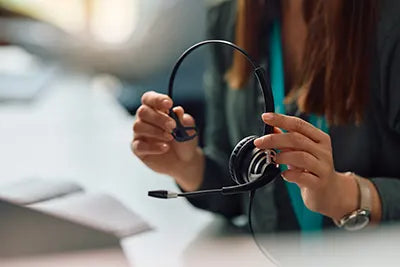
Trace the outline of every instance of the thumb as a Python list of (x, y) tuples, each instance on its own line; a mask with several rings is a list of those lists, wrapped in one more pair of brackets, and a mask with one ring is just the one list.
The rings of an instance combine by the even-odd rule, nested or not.
[[(182, 124), (186, 127), (195, 127), (195, 122), (194, 118), (190, 115), (186, 113), (184, 115), (183, 113), (182, 120), (181, 118)], [(190, 135), (192, 135), (196, 133), (195, 130), (189, 130), (188, 133)]]
[[(183, 126), (188, 127), (193, 127), (195, 126), (195, 122), (194, 118), (190, 115), (186, 113), (184, 113), (184, 109), (180, 106), (173, 108), (174, 113), (175, 112)], [(191, 135), (196, 133), (194, 130), (191, 130), (187, 133)]]
[[(198, 144), (198, 137), (193, 138), (195, 139), (185, 142), (179, 142), (173, 141), (173, 145), (177, 154), (179, 158), (185, 161), (189, 161), (192, 157)], [(179, 119), (183, 126), (190, 127), (191, 127), (195, 126), (195, 122), (194, 118), (190, 115), (186, 113), (184, 113), (184, 109), (183, 108), (179, 106), (180, 107), (175, 107), (173, 110), (177, 115)], [(190, 135), (194, 135), (196, 132), (193, 130), (189, 130), (188, 133)]]

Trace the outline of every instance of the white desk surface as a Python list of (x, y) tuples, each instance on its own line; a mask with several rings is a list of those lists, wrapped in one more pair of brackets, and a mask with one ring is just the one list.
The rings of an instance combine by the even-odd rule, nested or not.
[[(133, 117), (123, 110), (108, 92), (94, 89), (88, 76), (72, 74), (53, 81), (49, 89), (33, 102), (28, 104), (0, 104), (0, 185), (28, 177), (39, 177), (51, 179), (67, 179), (78, 182), (88, 191), (109, 193), (150, 222), (155, 230), (122, 241), (124, 251), (130, 263), (134, 266), (203, 266), (218, 262), (222, 265), (241, 266), (247, 264), (265, 266), (266, 261), (259, 252), (249, 236), (235, 237), (218, 235), (218, 221), (209, 213), (193, 208), (185, 199), (163, 200), (147, 198), (147, 191), (153, 189), (176, 189), (175, 185), (169, 177), (157, 174), (146, 168), (130, 151), (130, 143), (132, 136)], [(244, 249), (250, 253), (240, 253)]]
[[(83, 185), (88, 191), (109, 193), (150, 222), (155, 230), (122, 241), (124, 252), (131, 266), (231, 266), (274, 266), (264, 258), (249, 235), (227, 234), (226, 226), (209, 213), (193, 208), (183, 199), (165, 200), (151, 199), (147, 197), (147, 191), (153, 189), (177, 189), (171, 179), (154, 173), (143, 165), (130, 151), (133, 119), (116, 102), (109, 93), (93, 88), (89, 76), (72, 74), (55, 80), (47, 91), (35, 101), (29, 104), (0, 104), (0, 184), (28, 177), (39, 177), (51, 179), (69, 179)], [(339, 263), (345, 266), (358, 266), (359, 262), (366, 266), (375, 266), (382, 262), (382, 256), (386, 261), (386, 266), (394, 266), (397, 242), (390, 245), (385, 241), (391, 237), (399, 241), (399, 231), (395, 231), (396, 235), (388, 234), (372, 241), (367, 238), (362, 240), (362, 247), (358, 241), (352, 242), (343, 250), (347, 243), (341, 240), (333, 242), (329, 246), (310, 249), (303, 246), (294, 253), (287, 242), (277, 242), (270, 247), (273, 255), (277, 254), (286, 259), (287, 265), (304, 266), (335, 266)], [(314, 265), (302, 261), (310, 256), (315, 257)], [(361, 248), (367, 244), (377, 244), (369, 248), (371, 254)]]

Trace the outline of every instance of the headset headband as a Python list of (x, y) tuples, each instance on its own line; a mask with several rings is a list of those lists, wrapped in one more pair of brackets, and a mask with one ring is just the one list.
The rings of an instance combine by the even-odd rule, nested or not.
[[(265, 77), (269, 80), (269, 76), (264, 74), (263, 68), (258, 65), (251, 57), (246, 51), (234, 44), (228, 41), (222, 40), (207, 40), (198, 43), (192, 46), (185, 51), (179, 58), (175, 64), (172, 71), (169, 80), (168, 91), (168, 95), (172, 100), (172, 95), (174, 82), (176, 74), (181, 64), (186, 57), (192, 52), (196, 49), (204, 45), (209, 44), (221, 44), (226, 45), (238, 51), (245, 56), (245, 57), (251, 65), (254, 71), (255, 76), (257, 77), (258, 83), (261, 89), (264, 100), (264, 112), (274, 112), (274, 103), (272, 91), (270, 83), (271, 82), (266, 82)], [(274, 132), (272, 127), (264, 123), (264, 135)]]

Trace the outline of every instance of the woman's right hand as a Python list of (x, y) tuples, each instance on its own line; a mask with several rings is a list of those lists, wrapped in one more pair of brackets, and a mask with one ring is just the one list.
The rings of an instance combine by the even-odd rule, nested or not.
[[(197, 171), (202, 169), (202, 153), (201, 149), (198, 146), (198, 138), (184, 142), (176, 142), (171, 135), (172, 130), (176, 127), (176, 123), (168, 114), (169, 110), (173, 105), (173, 100), (166, 95), (151, 91), (146, 93), (141, 97), (142, 105), (138, 108), (133, 126), (134, 137), (131, 146), (133, 152), (143, 163), (156, 172), (172, 176), (186, 190), (193, 190), (202, 182), (202, 177), (193, 178), (193, 174), (186, 173), (188, 170)], [(194, 126), (195, 123), (193, 117), (184, 113), (183, 107), (176, 107), (172, 109), (177, 115), (179, 119), (184, 126)]]

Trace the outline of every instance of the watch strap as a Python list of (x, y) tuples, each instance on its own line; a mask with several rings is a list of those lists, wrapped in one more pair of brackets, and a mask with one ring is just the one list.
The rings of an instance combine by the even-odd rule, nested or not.
[(358, 185), (359, 189), (359, 200), (360, 206), (359, 208), (363, 210), (371, 211), (372, 202), (371, 199), (371, 193), (368, 181), (365, 179), (363, 179), (358, 176), (354, 174), (353, 174)]
[[(345, 173), (355, 180), (358, 188), (358, 208), (354, 211), (348, 214), (347, 214), (338, 221), (334, 220), (333, 220), (335, 224), (339, 227), (350, 228), (346, 226), (349, 220), (353, 217), (362, 215), (363, 216), (370, 216), (372, 205), (371, 192), (369, 186), (368, 180), (362, 178), (358, 176), (352, 172)], [(352, 230), (357, 229), (356, 227)], [(347, 230), (351, 230), (353, 229), (349, 229)]]

